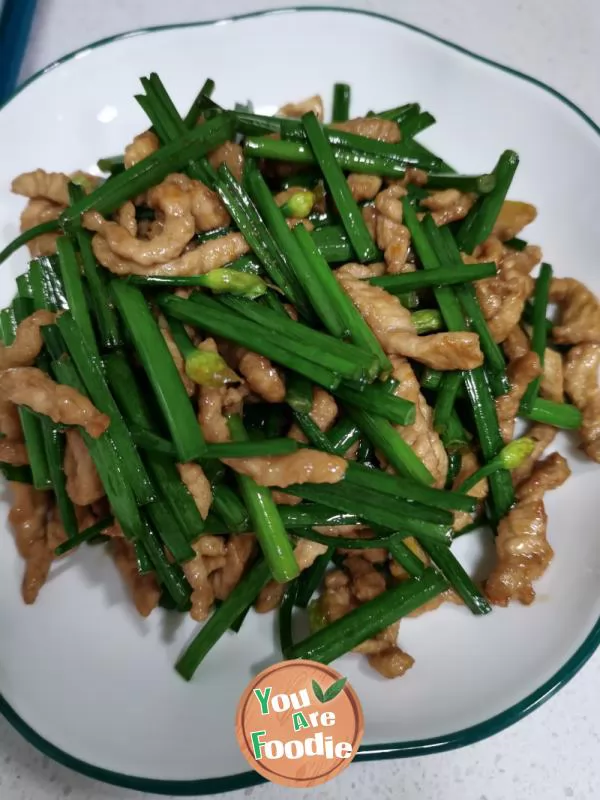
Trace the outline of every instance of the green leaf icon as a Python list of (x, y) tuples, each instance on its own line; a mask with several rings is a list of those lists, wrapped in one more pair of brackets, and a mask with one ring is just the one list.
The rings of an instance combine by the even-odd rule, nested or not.
[(312, 682), (312, 688), (316, 698), (322, 703), (326, 702), (325, 697), (323, 691), (317, 681), (313, 679)]
[(312, 680), (312, 689), (318, 701), (322, 703), (326, 703), (334, 699), (343, 689), (348, 679), (344, 677), (337, 680), (328, 687), (328, 689), (324, 692), (316, 680)]
[(343, 689), (347, 681), (347, 677), (342, 677), (334, 682), (324, 693), (324, 702), (328, 702), (334, 699)]

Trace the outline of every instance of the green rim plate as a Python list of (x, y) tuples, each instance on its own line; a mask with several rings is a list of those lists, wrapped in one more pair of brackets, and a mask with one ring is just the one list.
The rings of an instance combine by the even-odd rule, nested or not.
[[(536, 709), (563, 687), (583, 666), (600, 644), (600, 618), (579, 648), (552, 677), (521, 701), (503, 712), (481, 723), (447, 735), (427, 739), (362, 746), (355, 762), (419, 756), (454, 749), (475, 743), (505, 729)], [(255, 772), (246, 772), (223, 777), (194, 780), (156, 780), (109, 771), (85, 762), (56, 747), (33, 730), (0, 695), (0, 713), (25, 739), (42, 753), (65, 766), (91, 778), (128, 789), (159, 794), (183, 796), (220, 793), (263, 783), (264, 779)], [(215, 20), (150, 27), (108, 37), (72, 52), (39, 71), (24, 82), (4, 105), (18, 95), (30, 84), (49, 71), (74, 58), (84, 50), (94, 49), (130, 36), (173, 29), (211, 26), (227, 21), (232, 22), (284, 13), (325, 12), (346, 13), (376, 18), (413, 31), (478, 61), (491, 66), (536, 86), (559, 100), (588, 124), (596, 134), (600, 135), (600, 127), (578, 106), (559, 92), (541, 81), (480, 55), (411, 24), (374, 12), (331, 6), (306, 6), (252, 12), (220, 20)]]

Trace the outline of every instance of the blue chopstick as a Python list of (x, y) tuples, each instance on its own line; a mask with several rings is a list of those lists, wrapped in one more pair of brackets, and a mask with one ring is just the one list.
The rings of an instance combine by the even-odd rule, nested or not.
[(0, 106), (11, 96), (16, 86), (34, 15), (37, 0), (5, 0), (0, 16)]

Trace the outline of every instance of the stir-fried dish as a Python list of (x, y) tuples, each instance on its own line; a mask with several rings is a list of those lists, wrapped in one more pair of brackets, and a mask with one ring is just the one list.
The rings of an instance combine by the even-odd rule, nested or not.
[[(566, 481), (571, 469), (559, 452), (546, 453), (559, 429), (570, 429), (587, 457), (600, 462), (600, 306), (594, 295), (575, 278), (556, 277), (537, 246), (518, 238), (537, 213), (531, 204), (506, 198), (519, 161), (516, 152), (505, 151), (489, 174), (461, 175), (415, 138), (436, 120), (414, 103), (349, 119), (349, 86), (335, 85), (332, 123), (325, 124), (321, 97), (286, 105), (274, 117), (255, 114), (249, 105), (226, 111), (212, 99), (213, 81), (206, 82), (185, 117), (178, 112), (157, 75), (142, 79), (144, 94), (137, 97), (151, 125), (117, 156), (99, 160), (100, 177), (35, 169), (14, 179), (11, 190), (27, 198), (19, 237), (0, 254), (0, 261), (27, 243), (33, 260), (17, 281), (17, 295), (0, 314), (0, 460), (14, 497), (10, 517), (25, 570), (21, 591), (26, 604), (35, 602), (56, 560), (69, 558), (82, 545), (106, 546), (142, 617), (159, 608), (189, 614), (203, 625), (176, 665), (187, 680), (222, 635), (236, 635), (250, 609), (263, 613), (278, 608), (281, 651), (285, 658), (307, 657), (327, 663), (351, 650), (365, 654), (374, 670), (389, 678), (403, 675), (414, 663), (398, 641), (400, 620), (453, 603), (476, 615), (513, 602), (533, 603), (536, 583), (553, 559), (543, 495)], [(453, 540), (483, 526), (495, 537), (496, 561), (483, 585), (473, 582), (452, 551)], [(311, 634), (298, 640), (292, 620), (306, 612)], [(514, 439), (518, 417), (530, 426), (524, 436)]]

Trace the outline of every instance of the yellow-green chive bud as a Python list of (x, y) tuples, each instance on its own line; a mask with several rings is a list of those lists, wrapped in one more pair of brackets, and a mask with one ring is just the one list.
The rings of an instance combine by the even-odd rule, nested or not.
[(240, 379), (219, 354), (211, 351), (196, 350), (185, 359), (185, 372), (194, 382), (200, 385), (208, 387), (217, 388), (225, 385), (229, 383), (239, 383)]
[(300, 219), (307, 217), (310, 213), (316, 200), (315, 195), (311, 190), (302, 190), (292, 195), (281, 207), (282, 212), (286, 217), (290, 217)]
[(328, 624), (325, 615), (323, 614), (319, 600), (312, 600), (309, 604), (307, 609), (310, 633), (313, 633), (324, 628)]
[(315, 199), (315, 204), (325, 200), (326, 195), (324, 183), (322, 180), (319, 180), (315, 186), (314, 185), (313, 191)]
[(81, 187), (86, 193), (90, 193), (96, 187), (97, 183), (97, 179), (82, 172), (77, 172), (70, 178), (70, 182), (76, 185)]
[(498, 459), (504, 469), (513, 470), (519, 467), (534, 451), (536, 443), (532, 438), (526, 437), (522, 437), (511, 442), (504, 447), (498, 455)]
[(425, 309), (423, 310), (414, 311), (411, 315), (411, 320), (416, 331), (419, 335), (441, 330), (443, 324), (440, 312), (434, 309)]
[(242, 272), (237, 270), (225, 268), (218, 268), (210, 272), (203, 276), (202, 286), (209, 289), (215, 293), (228, 293), (237, 296), (242, 296), (248, 299), (254, 299), (265, 294), (267, 290), (267, 284), (260, 278), (254, 274)]

